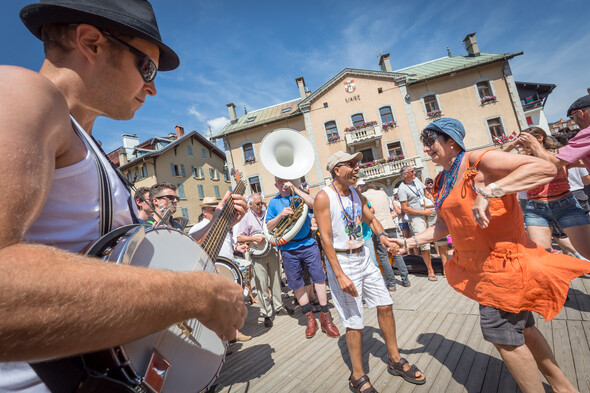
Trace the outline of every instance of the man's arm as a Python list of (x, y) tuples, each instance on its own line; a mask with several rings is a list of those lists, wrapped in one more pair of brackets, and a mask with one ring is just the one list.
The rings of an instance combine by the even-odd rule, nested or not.
[(296, 187), (290, 182), (285, 182), (284, 185), (286, 187), (291, 187), (295, 195), (303, 199), (303, 201), (307, 204), (310, 209), (313, 209), (314, 203), (314, 199), (311, 195)]
[(395, 243), (386, 236), (381, 235), (384, 231), (382, 224), (378, 221), (373, 212), (374, 210), (365, 203), (362, 209), (362, 220), (369, 225), (373, 233), (377, 236), (384, 247), (390, 252), (394, 254), (398, 253), (399, 247)]
[(341, 289), (352, 296), (357, 297), (358, 293), (353, 283), (347, 275), (342, 270), (337, 258), (335, 250), (332, 243), (332, 229), (330, 211), (330, 202), (329, 197), (323, 189), (316, 196), (314, 206), (314, 212), (318, 226), (323, 249)]
[(241, 287), (209, 273), (176, 273), (108, 263), (46, 246), (23, 243), (23, 237), (43, 209), (50, 188), (55, 166), (70, 166), (81, 159), (67, 154), (73, 143), (81, 143), (73, 134), (66, 101), (56, 87), (45, 78), (34, 72), (14, 67), (0, 67), (0, 128), (0, 160), (2, 167), (0, 174), (5, 200), (0, 215), (3, 225), (0, 234), (0, 333), (0, 361), (30, 361), (59, 357), (101, 349), (133, 340), (159, 330), (175, 322), (195, 317), (219, 334), (232, 338), (236, 329), (242, 326), (246, 311), (243, 304)]
[(433, 209), (429, 209), (421, 210), (415, 209), (408, 207), (407, 202), (408, 201), (402, 201), (404, 202), (400, 202), (401, 206), (401, 209), (403, 213), (414, 215), (418, 215), (431, 216), (436, 214), (435, 210)]

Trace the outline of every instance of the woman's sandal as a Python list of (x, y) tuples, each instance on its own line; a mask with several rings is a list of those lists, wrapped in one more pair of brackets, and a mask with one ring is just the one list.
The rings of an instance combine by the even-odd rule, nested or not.
[[(404, 370), (404, 365), (409, 364), (405, 358), (401, 358), (399, 362), (395, 362), (389, 358), (388, 365), (388, 372), (393, 375), (401, 377), (408, 382), (420, 385), (424, 384), (426, 381), (424, 374), (413, 364), (408, 370)], [(422, 374), (421, 379), (415, 375), (419, 372)]]
[(349, 387), (352, 392), (357, 393), (378, 393), (378, 391), (372, 386), (371, 386), (364, 390), (361, 390), (361, 387), (365, 385), (366, 383), (370, 383), (369, 377), (366, 374), (355, 380), (352, 375), (349, 378)]

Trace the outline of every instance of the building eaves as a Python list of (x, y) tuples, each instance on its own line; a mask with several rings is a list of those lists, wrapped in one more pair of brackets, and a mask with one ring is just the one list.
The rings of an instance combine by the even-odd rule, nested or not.
[(263, 125), (283, 120), (300, 115), (301, 114), (297, 105), (301, 100), (301, 98), (297, 98), (286, 102), (255, 110), (243, 115), (233, 122), (232, 121), (228, 122), (220, 132), (211, 139), (219, 139), (228, 135), (237, 133)]
[(393, 79), (398, 82), (403, 83), (406, 79), (406, 75), (398, 72), (390, 72), (371, 70), (346, 68), (339, 73), (299, 103), (299, 108), (301, 109), (309, 106), (314, 99), (315, 99), (331, 88), (343, 78), (351, 76), (360, 76)]
[(408, 84), (413, 84), (440, 77), (445, 76), (452, 73), (466, 70), (499, 61), (508, 60), (523, 54), (522, 51), (517, 53), (481, 53), (480, 56), (471, 56), (465, 55), (448, 57), (444, 57), (416, 65), (397, 70), (395, 72), (407, 75), (409, 79)]
[(224, 152), (220, 150), (217, 146), (201, 135), (197, 131), (193, 131), (173, 141), (161, 149), (156, 151), (152, 151), (135, 159), (120, 167), (120, 170), (125, 170), (145, 161), (146, 159), (158, 157), (169, 150), (174, 148), (184, 141), (194, 138), (208, 148), (214, 153), (224, 160), (226, 160), (226, 156)]

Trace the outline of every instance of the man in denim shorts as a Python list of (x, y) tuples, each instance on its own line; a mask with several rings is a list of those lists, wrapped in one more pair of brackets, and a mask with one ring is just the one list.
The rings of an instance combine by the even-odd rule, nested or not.
[[(322, 330), (330, 337), (338, 337), (340, 333), (334, 324), (329, 313), (327, 304), (326, 277), (322, 266), (319, 249), (311, 230), (311, 211), (306, 218), (299, 232), (288, 242), (277, 247), (281, 252), (284, 270), (287, 277), (289, 288), (293, 290), (298, 302), (307, 318), (306, 337), (311, 339), (318, 329), (317, 322), (311, 308), (307, 291), (305, 287), (303, 265), (307, 267), (311, 280), (314, 284), (321, 308), (320, 323)], [(269, 232), (277, 227), (281, 220), (293, 214), (293, 210), (290, 208), (292, 198), (299, 197), (311, 208), (313, 208), (314, 198), (285, 179), (275, 178), (275, 185), (280, 192), (269, 201), (265, 219)], [(295, 195), (292, 196), (291, 189)]]

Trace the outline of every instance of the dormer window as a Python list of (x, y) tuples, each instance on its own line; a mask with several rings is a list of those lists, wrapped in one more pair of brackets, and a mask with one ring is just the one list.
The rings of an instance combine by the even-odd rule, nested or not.
[(285, 107), (287, 108), (283, 108), (280, 113), (282, 114), (290, 112), (293, 109), (290, 107)]
[(256, 116), (251, 117), (247, 118), (248, 119), (244, 122), (249, 123), (250, 123), (254, 121), (256, 118)]

